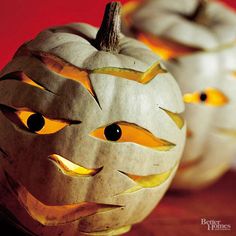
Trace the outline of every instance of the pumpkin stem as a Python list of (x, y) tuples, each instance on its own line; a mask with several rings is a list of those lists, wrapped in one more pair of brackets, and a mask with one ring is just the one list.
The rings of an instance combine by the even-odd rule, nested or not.
[(101, 26), (96, 36), (95, 43), (95, 45), (98, 50), (116, 53), (119, 51), (119, 44), (120, 34), (121, 22), (120, 17), (121, 7), (121, 3), (119, 2), (111, 2), (106, 5), (106, 7), (105, 12)]
[(207, 4), (209, 0), (199, 0), (199, 2), (195, 10), (192, 14), (192, 15), (186, 17), (189, 19), (189, 20), (198, 22), (198, 21), (201, 17), (201, 16), (206, 9)]

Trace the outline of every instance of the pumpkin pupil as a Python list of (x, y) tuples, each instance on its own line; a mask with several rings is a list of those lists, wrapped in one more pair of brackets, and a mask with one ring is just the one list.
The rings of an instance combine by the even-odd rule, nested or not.
[(37, 113), (32, 115), (28, 118), (27, 123), (27, 125), (30, 131), (35, 132), (39, 131), (44, 127), (45, 123), (45, 121), (42, 115)]
[(112, 141), (116, 141), (120, 139), (122, 134), (121, 128), (118, 126), (120, 125), (114, 124), (107, 126), (104, 131), (105, 136), (107, 140)]
[(200, 94), (200, 99), (203, 103), (204, 102), (207, 100), (207, 94), (203, 92)]

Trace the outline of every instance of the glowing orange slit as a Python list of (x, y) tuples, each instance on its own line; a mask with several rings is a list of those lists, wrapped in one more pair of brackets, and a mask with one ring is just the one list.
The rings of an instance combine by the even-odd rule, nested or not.
[(45, 88), (40, 85), (39, 84), (35, 82), (23, 72), (15, 72), (8, 74), (4, 76), (2, 76), (4, 77), (0, 79), (3, 80), (8, 80), (6, 79), (13, 80), (17, 80), (30, 85), (38, 88), (42, 90), (45, 90)]
[(145, 44), (154, 52), (162, 58), (167, 60), (173, 58), (186, 55), (197, 51), (198, 51), (202, 50), (197, 48), (188, 47), (179, 43), (171, 41), (166, 39), (162, 39), (154, 36), (148, 35), (149, 36), (139, 33), (136, 38)]
[(44, 204), (38, 200), (31, 194), (27, 190), (26, 188), (19, 184), (15, 181), (7, 174), (6, 175), (7, 179), (10, 186), (16, 195), (18, 200), (21, 204), (26, 210), (33, 219), (37, 221), (43, 225), (51, 226), (55, 226), (60, 224), (64, 224), (75, 221), (83, 217), (95, 214), (99, 212), (109, 211), (110, 210), (121, 207), (121, 206), (116, 205), (102, 204), (90, 202), (82, 202), (78, 204), (74, 204), (57, 206), (49, 206)]
[(53, 154), (49, 156), (49, 159), (54, 162), (63, 173), (69, 176), (75, 177), (88, 176), (93, 176), (95, 175), (102, 170), (102, 167), (97, 169), (88, 169), (84, 167), (78, 165), (66, 159), (61, 156), (56, 154)]
[(33, 86), (36, 87), (41, 88), (39, 89), (45, 90), (45, 88), (44, 88), (38, 84), (36, 83), (27, 76), (26, 74), (22, 73), (21, 76), (21, 81), (28, 84)]
[(130, 27), (132, 23), (132, 19), (131, 18), (134, 11), (140, 6), (140, 2), (136, 1), (130, 1), (123, 5), (122, 14), (122, 16), (124, 21), (128, 28), (129, 27)]
[(106, 74), (115, 76), (135, 81), (139, 83), (146, 84), (156, 77), (158, 74), (162, 73), (166, 73), (167, 71), (161, 67), (160, 62), (156, 62), (144, 72), (138, 71), (131, 69), (121, 68), (111, 67), (107, 67), (95, 69), (91, 72), (93, 73), (100, 74)]
[(155, 174), (151, 175), (143, 176), (134, 175), (122, 172), (120, 172), (124, 174), (130, 178), (134, 181), (135, 181), (137, 185), (129, 189), (122, 193), (123, 194), (135, 192), (143, 188), (153, 188), (162, 185), (170, 176), (177, 167), (177, 165), (176, 165), (167, 171), (159, 174)]
[(79, 67), (74, 66), (67, 62), (51, 54), (41, 52), (40, 54), (40, 58), (42, 62), (46, 65), (48, 69), (64, 77), (75, 81), (81, 83), (95, 98), (95, 94), (91, 83), (89, 78), (89, 74), (87, 70), (78, 68)]
[[(117, 122), (116, 124), (120, 127), (122, 131), (122, 135), (119, 140), (115, 141), (118, 142), (130, 142), (135, 143), (141, 145), (145, 147), (151, 148), (155, 150), (162, 151), (168, 151), (175, 147), (176, 145), (170, 142), (163, 139), (161, 139), (155, 136), (149, 131), (137, 125), (131, 123), (123, 122)], [(97, 129), (90, 133), (90, 135), (103, 140), (107, 140), (104, 133), (105, 127), (101, 127)]]
[(179, 129), (182, 129), (185, 123), (185, 121), (178, 113), (174, 113), (165, 109), (161, 108), (159, 109), (161, 109), (169, 116)]

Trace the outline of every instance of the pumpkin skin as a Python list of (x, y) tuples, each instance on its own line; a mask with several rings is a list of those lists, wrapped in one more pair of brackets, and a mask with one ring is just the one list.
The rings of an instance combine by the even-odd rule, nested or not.
[[(89, 235), (119, 235), (128, 230), (130, 225), (140, 222), (146, 217), (161, 199), (168, 187), (175, 173), (183, 150), (186, 127), (178, 114), (184, 111), (181, 93), (174, 79), (160, 63), (160, 58), (151, 52), (147, 47), (135, 40), (120, 35), (118, 52), (99, 51), (93, 44), (99, 29), (87, 24), (77, 23), (44, 30), (33, 40), (23, 45), (17, 52), (14, 58), (0, 73), (0, 83), (1, 125), (0, 130), (1, 188), (0, 203), (3, 210), (14, 216), (14, 222), (35, 235), (78, 235), (78, 233)], [(104, 127), (108, 127), (112, 124), (118, 124), (124, 136), (119, 142), (106, 140), (114, 126), (105, 132)], [(44, 116), (45, 125), (52, 125), (38, 134), (32, 119), (40, 120)], [(24, 126), (16, 122), (16, 118), (28, 123)], [(150, 78), (141, 76), (150, 69)], [(140, 75), (140, 81), (133, 80)], [(32, 113), (38, 117), (31, 117)], [(82, 202), (84, 206), (78, 207)]]
[[(213, 183), (227, 171), (232, 164), (235, 154), (235, 145), (236, 123), (234, 118), (236, 101), (236, 82), (234, 74), (236, 67), (236, 48), (235, 44), (236, 34), (236, 17), (235, 13), (217, 1), (202, 1), (202, 5), (196, 0), (180, 0), (176, 1), (166, 0), (151, 0), (140, 3), (134, 2), (125, 8), (123, 22), (124, 32), (144, 42), (155, 52), (166, 60), (165, 64), (168, 69), (175, 77), (182, 91), (186, 105), (185, 117), (188, 124), (188, 137), (180, 168), (175, 178), (173, 187), (181, 189), (199, 189), (208, 186)], [(210, 88), (214, 88), (218, 93), (217, 95), (214, 91), (208, 92), (208, 101), (201, 101), (200, 97), (202, 93)], [(192, 93), (192, 101), (186, 98)]]

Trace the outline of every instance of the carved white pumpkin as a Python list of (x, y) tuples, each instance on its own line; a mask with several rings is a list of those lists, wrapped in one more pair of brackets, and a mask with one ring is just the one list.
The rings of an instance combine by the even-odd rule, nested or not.
[(103, 23), (100, 30), (87, 24), (74, 24), (53, 28), (42, 32), (33, 40), (23, 45), (18, 51), (13, 59), (3, 70), (0, 75), (0, 102), (1, 106), (0, 121), (0, 160), (1, 166), (0, 207), (14, 217), (14, 221), (25, 229), (39, 235), (66, 235), (71, 236), (80, 234), (93, 235), (119, 235), (129, 230), (131, 225), (142, 221), (162, 198), (176, 171), (184, 145), (185, 135), (184, 121), (179, 115), (184, 108), (180, 91), (174, 79), (162, 66), (158, 57), (145, 46), (137, 41), (119, 34), (119, 3), (110, 3), (107, 7)]
[(176, 188), (195, 189), (207, 186), (216, 180), (229, 169), (236, 153), (236, 122), (235, 118), (236, 106), (236, 81), (234, 73), (236, 69), (236, 16), (234, 12), (222, 4), (216, 1), (176, 0), (149, 0), (141, 3), (137, 2), (130, 3), (124, 10), (124, 31), (130, 34), (146, 44), (155, 52), (159, 55), (168, 60), (165, 64), (169, 70), (177, 80), (184, 95), (184, 101), (187, 103), (185, 115), (188, 125), (188, 135), (186, 148), (183, 156), (182, 163), (174, 182)]

